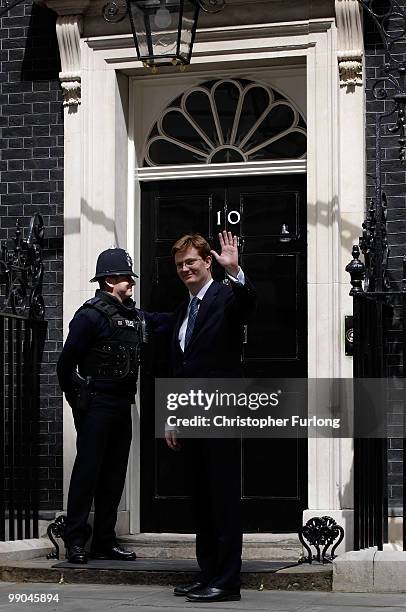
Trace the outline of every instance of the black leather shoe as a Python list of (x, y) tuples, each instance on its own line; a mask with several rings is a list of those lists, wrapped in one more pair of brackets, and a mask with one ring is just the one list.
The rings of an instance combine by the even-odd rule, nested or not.
[(205, 583), (200, 582), (196, 582), (187, 585), (175, 587), (173, 592), (175, 596), (185, 596), (190, 593), (194, 592), (206, 586)]
[(187, 601), (196, 602), (206, 602), (229, 601), (237, 601), (241, 599), (240, 591), (231, 591), (214, 587), (207, 586), (193, 592), (188, 593), (186, 597)]
[(95, 559), (99, 559), (127, 561), (134, 561), (137, 557), (135, 552), (123, 549), (117, 543), (111, 547), (106, 549), (100, 550), (91, 550), (91, 557)]
[(86, 564), (88, 560), (86, 551), (83, 546), (78, 545), (74, 545), (66, 548), (66, 556), (67, 560), (71, 563), (80, 564)]

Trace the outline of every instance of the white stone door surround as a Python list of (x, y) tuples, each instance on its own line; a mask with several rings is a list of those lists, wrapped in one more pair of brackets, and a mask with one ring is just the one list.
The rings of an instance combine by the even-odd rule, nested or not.
[[(308, 187), (308, 282), (309, 378), (329, 378), (351, 376), (351, 359), (343, 357), (343, 316), (351, 313), (348, 282), (344, 268), (350, 257), (351, 246), (358, 236), (364, 207), (363, 166), (363, 97), (361, 88), (351, 90), (340, 88), (337, 61), (337, 32), (334, 19), (200, 30), (194, 49), (193, 62), (184, 75), (185, 81), (204, 73), (238, 70), (240, 74), (255, 72), (255, 68), (299, 66), (306, 62), (308, 152), (307, 165)], [(139, 182), (133, 171), (137, 167), (136, 150), (131, 135), (136, 134), (137, 108), (129, 114), (129, 80), (146, 74), (135, 58), (132, 36), (127, 35), (80, 39), (80, 61), (81, 103), (65, 107), (65, 267), (64, 330), (76, 308), (91, 295), (93, 288), (89, 285), (98, 252), (115, 243), (129, 250), (138, 269), (140, 258), (138, 247), (140, 226), (139, 207)], [(310, 440), (309, 445), (309, 514), (333, 514), (347, 529), (346, 549), (351, 548), (352, 464), (351, 440)], [(135, 533), (139, 528), (138, 495), (138, 425), (135, 417), (133, 455), (130, 463), (125, 509), (132, 511), (129, 528)], [(64, 418), (65, 482), (67, 487), (74, 453), (74, 434), (70, 412), (67, 407)], [(162, 79), (180, 78), (178, 72), (173, 76), (165, 74)], [(359, 178), (355, 185), (350, 179), (355, 175)], [(149, 76), (158, 84), (161, 77)]]

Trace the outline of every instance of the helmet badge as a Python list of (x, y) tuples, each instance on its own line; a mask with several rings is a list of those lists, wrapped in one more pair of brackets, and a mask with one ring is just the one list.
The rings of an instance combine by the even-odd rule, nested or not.
[(126, 260), (130, 268), (132, 268), (133, 264), (132, 259), (128, 252), (126, 250), (125, 252)]

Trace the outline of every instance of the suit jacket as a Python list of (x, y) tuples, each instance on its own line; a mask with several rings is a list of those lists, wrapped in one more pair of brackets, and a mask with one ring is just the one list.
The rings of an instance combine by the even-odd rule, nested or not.
[(244, 285), (230, 280), (226, 283), (213, 281), (206, 293), (200, 305), (191, 340), (183, 353), (178, 340), (179, 330), (186, 315), (189, 299), (185, 300), (175, 313), (174, 326), (171, 345), (171, 363), (173, 376), (185, 378), (208, 377), (212, 378), (221, 377), (239, 377), (241, 373), (241, 358), (243, 339), (243, 327), (255, 308), (256, 297), (255, 290), (246, 276)]

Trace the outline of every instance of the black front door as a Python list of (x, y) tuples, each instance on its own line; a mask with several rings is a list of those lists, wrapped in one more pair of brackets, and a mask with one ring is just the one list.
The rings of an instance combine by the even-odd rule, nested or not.
[[(277, 176), (156, 182), (144, 184), (142, 189), (141, 236), (141, 307), (150, 311), (171, 311), (186, 297), (185, 289), (177, 276), (171, 253), (172, 244), (185, 233), (198, 232), (205, 236), (217, 251), (218, 246), (217, 233), (223, 229), (229, 229), (239, 237), (241, 266), (258, 290), (258, 307), (252, 321), (247, 326), (243, 357), (244, 376), (257, 378), (306, 377), (307, 373), (306, 179), (304, 175)], [(245, 532), (294, 532), (301, 524), (302, 512), (307, 506), (307, 440), (260, 439), (243, 441), (241, 449), (242, 458), (241, 491)], [(143, 368), (141, 383), (141, 530), (147, 532), (194, 532), (193, 521), (182, 455), (169, 450), (163, 440), (154, 440), (154, 376), (166, 376), (168, 372), (168, 356), (165, 343), (157, 339), (148, 348), (148, 363), (154, 363), (154, 369)], [(213, 276), (221, 279), (222, 271), (214, 267)]]

